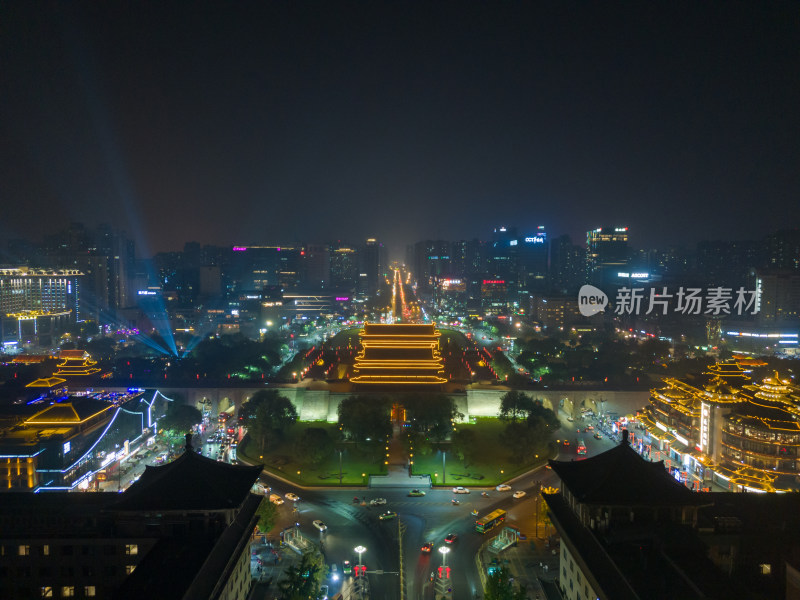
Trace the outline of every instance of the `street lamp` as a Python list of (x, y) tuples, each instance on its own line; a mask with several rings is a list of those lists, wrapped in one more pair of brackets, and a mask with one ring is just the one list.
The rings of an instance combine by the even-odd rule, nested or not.
[(342, 483), (342, 476), (343, 478), (342, 471), (342, 450), (340, 449), (338, 450), (339, 454), (339, 484), (341, 487)]
[(450, 548), (445, 546), (441, 546), (438, 550), (442, 555), (443, 559), (442, 567), (446, 567), (446, 554), (450, 552)]
[(358, 554), (359, 558), (359, 562), (358, 563), (359, 567), (362, 566), (362, 554), (368, 550), (364, 547), (359, 545), (360, 546), (355, 547), (354, 550)]
[(443, 466), (443, 479), (442, 483), (446, 485), (446, 473), (445, 469), (446, 461), (446, 450), (442, 450)]

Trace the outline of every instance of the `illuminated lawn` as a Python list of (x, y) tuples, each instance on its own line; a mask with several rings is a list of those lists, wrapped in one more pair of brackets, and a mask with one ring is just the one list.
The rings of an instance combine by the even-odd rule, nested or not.
[[(334, 423), (320, 422), (301, 422), (292, 427), (286, 439), (275, 448), (263, 453), (246, 437), (244, 442), (237, 449), (238, 454), (242, 459), (254, 464), (263, 463), (266, 470), (303, 486), (339, 486), (339, 452), (335, 451), (318, 464), (314, 465), (301, 463), (296, 460), (294, 450), (295, 440), (309, 427), (326, 429), (334, 440), (338, 432), (338, 425)], [(360, 486), (365, 485), (369, 475), (385, 474), (385, 468), (382, 463), (383, 445), (379, 445), (376, 451), (371, 455), (369, 449), (353, 443), (347, 443), (343, 445), (342, 458), (342, 485)]]
[[(453, 452), (448, 450), (445, 462), (446, 468), (446, 481), (442, 484), (442, 453), (434, 443), (432, 454), (423, 457), (415, 451), (413, 474), (429, 474), (436, 485), (459, 486), (493, 487), (528, 471), (555, 456), (556, 452), (552, 444), (542, 443), (540, 447), (533, 450), (532, 454), (538, 454), (538, 459), (534, 457), (531, 461), (515, 465), (510, 461), (511, 450), (503, 435), (506, 424), (501, 420), (494, 418), (478, 418), (475, 424), (458, 424), (457, 429), (472, 428), (477, 436), (472, 460), (465, 467), (463, 462), (456, 457)], [(445, 443), (444, 447), (449, 448), (449, 444)]]

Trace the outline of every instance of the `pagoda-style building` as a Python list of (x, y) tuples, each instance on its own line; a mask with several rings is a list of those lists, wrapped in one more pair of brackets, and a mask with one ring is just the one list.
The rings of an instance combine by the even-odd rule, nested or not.
[(698, 600), (740, 598), (759, 600), (795, 597), (787, 593), (787, 561), (800, 553), (800, 494), (748, 494), (692, 492), (668, 474), (662, 462), (647, 462), (628, 445), (627, 430), (623, 430), (623, 442), (613, 449), (580, 461), (549, 461), (549, 465), (562, 482), (558, 493), (542, 493), (551, 521), (560, 537), (559, 586), (565, 600)]
[(726, 489), (741, 491), (787, 491), (800, 489), (800, 388), (789, 378), (782, 378), (776, 373), (759, 383), (752, 382), (744, 369), (734, 361), (712, 364), (705, 373), (705, 383), (690, 383), (672, 378), (665, 378), (663, 387), (651, 391), (650, 403), (641, 419), (647, 434), (638, 437), (643, 455), (656, 460), (663, 458), (672, 475), (697, 490), (709, 487), (710, 481)]
[(356, 375), (350, 379), (353, 383), (371, 385), (415, 385), (436, 386), (448, 382), (442, 375), (444, 371), (444, 365), (438, 349), (440, 333), (433, 324), (365, 324), (361, 337), (362, 351), (356, 358), (354, 369)]
[(90, 354), (84, 350), (62, 350), (59, 355), (60, 362), (57, 364), (58, 370), (53, 374), (62, 377), (75, 377), (92, 375), (99, 372), (101, 369), (95, 366), (97, 361), (92, 360)]

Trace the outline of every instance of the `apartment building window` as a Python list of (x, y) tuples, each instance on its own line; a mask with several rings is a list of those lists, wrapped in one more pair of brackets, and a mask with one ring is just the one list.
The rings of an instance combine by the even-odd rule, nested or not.
[(29, 556), (30, 554), (30, 546), (28, 545), (19, 545), (18, 550), (18, 556)]
[(84, 596), (89, 597), (95, 597), (96, 595), (96, 587), (94, 586), (84, 586)]
[(126, 555), (137, 555), (138, 553), (138, 545), (136, 544), (129, 544), (125, 546), (125, 551)]
[(54, 597), (53, 594), (53, 588), (50, 586), (43, 586), (39, 589), (41, 589), (41, 597), (44, 598), (49, 598)]
[(75, 595), (75, 587), (73, 586), (63, 586), (62, 589), (62, 597), (74, 597)]
[(136, 567), (136, 565), (126, 565), (126, 574), (130, 575), (131, 574), (132, 574)]
[(45, 544), (42, 549), (44, 557), (45, 556), (49, 556), (50, 554), (50, 550), (49, 545)]

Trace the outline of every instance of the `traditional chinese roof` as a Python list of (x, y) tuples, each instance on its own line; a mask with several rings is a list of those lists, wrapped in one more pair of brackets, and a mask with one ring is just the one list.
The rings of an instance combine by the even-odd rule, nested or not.
[(59, 358), (63, 359), (76, 360), (83, 360), (91, 358), (91, 355), (87, 351), (83, 350), (73, 349), (67, 350), (61, 350), (59, 353)]
[(448, 381), (439, 375), (444, 372), (443, 361), (438, 352), (438, 338), (440, 334), (433, 325), (407, 324), (366, 324), (360, 336), (363, 350), (356, 358), (354, 369), (356, 376), (350, 378), (352, 382), (362, 384), (394, 385), (399, 384), (417, 384), (438, 385)]
[(189, 443), (185, 452), (175, 460), (162, 466), (147, 466), (141, 477), (123, 493), (120, 502), (114, 507), (119, 510), (131, 511), (206, 510), (226, 510), (240, 506), (247, 497), (254, 483), (262, 470), (262, 466), (242, 466), (223, 463), (202, 456), (194, 451)]
[(24, 425), (78, 424), (106, 410), (114, 409), (115, 407), (109, 403), (91, 398), (74, 398), (69, 401), (56, 403), (35, 414), (24, 422)]
[(622, 506), (638, 506), (693, 505), (701, 503), (699, 497), (669, 475), (664, 466), (663, 461), (651, 462), (645, 460), (628, 445), (626, 434), (622, 443), (611, 450), (580, 461), (548, 461), (552, 468), (561, 479), (563, 484), (580, 503)]
[(26, 387), (33, 388), (51, 388), (56, 387), (66, 382), (67, 380), (52, 376), (48, 378), (43, 378), (37, 379), (33, 381), (26, 385)]

